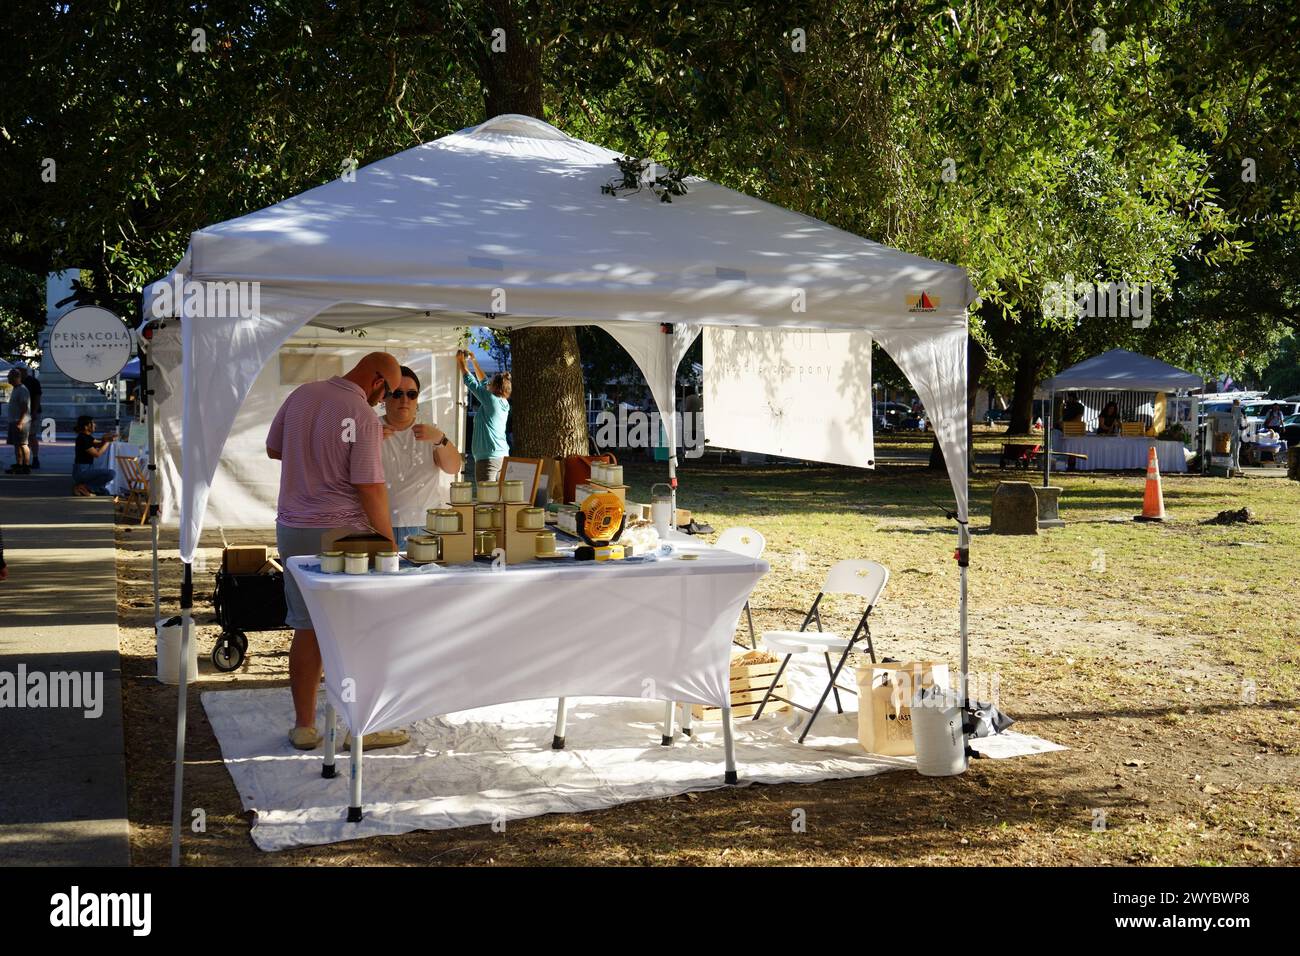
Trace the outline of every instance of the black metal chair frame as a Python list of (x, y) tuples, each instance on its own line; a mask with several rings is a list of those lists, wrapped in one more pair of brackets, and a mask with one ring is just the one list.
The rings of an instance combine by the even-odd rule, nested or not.
[[(863, 613), (838, 662), (832, 667), (829, 652), (823, 653), (830, 679), (815, 708), (810, 708), (774, 693), (787, 666), (794, 654), (787, 653), (752, 720), (760, 718), (769, 699), (778, 700), (810, 715), (799, 737), (799, 742), (803, 743), (828, 696), (833, 693), (838, 714), (844, 713), (838, 691), (842, 690), (857, 695), (856, 689), (841, 686), (836, 682), (850, 654), (858, 642), (865, 639), (872, 663), (877, 662), (869, 624), (869, 616), (874, 605), (868, 605)], [(809, 624), (815, 622), (819, 633), (824, 631), (819, 608), (825, 592), (819, 592), (799, 629), (800, 633), (806, 631)]]

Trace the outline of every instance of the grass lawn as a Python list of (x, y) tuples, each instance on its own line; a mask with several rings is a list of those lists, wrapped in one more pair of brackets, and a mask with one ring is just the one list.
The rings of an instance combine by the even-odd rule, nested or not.
[[(1018, 729), (1067, 745), (1065, 752), (1001, 761), (977, 761), (959, 778), (931, 779), (907, 772), (814, 785), (752, 786), (514, 822), (502, 834), (485, 827), (404, 835), (265, 855), (253, 847), (238, 798), (192, 687), (185, 806), (205, 808), (209, 832), (186, 837), (187, 862), (261, 864), (968, 864), (1295, 864), (1300, 861), (1300, 632), (1295, 597), (1300, 589), (1300, 485), (1270, 478), (1227, 480), (1177, 476), (1164, 478), (1167, 525), (1135, 524), (1142, 498), (1142, 476), (1057, 475), (1067, 527), (1025, 538), (987, 535), (990, 498), (999, 476), (991, 471), (972, 478), (971, 663), (979, 681), (995, 681)], [(937, 505), (952, 502), (946, 478), (915, 463), (864, 471), (820, 465), (738, 466), (686, 461), (678, 501), (717, 530), (743, 523), (765, 534), (771, 569), (751, 598), (756, 628), (796, 627), (829, 565), (842, 557), (871, 557), (893, 572), (873, 628), (878, 652), (899, 659), (958, 660), (956, 535)], [(119, 587), (133, 856), (141, 864), (164, 864), (169, 841), (175, 691), (154, 682), (147, 529), (119, 528)], [(249, 663), (235, 675), (220, 675), (202, 661), (218, 629), (200, 612), (201, 690), (287, 684), (287, 631), (252, 634)], [(632, 498), (644, 501), (663, 467), (628, 464)], [(1219, 510), (1249, 505), (1261, 523), (1231, 526), (1200, 524)], [(165, 540), (167, 594), (174, 597), (179, 581), (174, 535)], [(852, 626), (853, 608), (830, 601), (827, 626)], [(203, 540), (209, 569), (219, 561), (220, 538), (209, 531)], [(807, 833), (791, 832), (791, 811), (806, 810)], [(978, 451), (998, 451), (1001, 434), (988, 434)], [(268, 541), (269, 536), (238, 533), (229, 542)], [(210, 570), (195, 581), (198, 596), (209, 590)]]

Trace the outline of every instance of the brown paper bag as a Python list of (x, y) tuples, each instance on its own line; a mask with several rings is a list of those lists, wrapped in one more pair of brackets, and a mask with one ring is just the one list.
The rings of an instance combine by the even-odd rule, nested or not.
[(948, 668), (946, 663), (923, 661), (919, 662), (879, 663), (859, 668), (857, 674), (859, 693), (859, 740), (866, 752), (892, 756), (909, 756), (915, 753), (911, 729), (910, 701), (917, 690), (936, 686), (948, 688)]

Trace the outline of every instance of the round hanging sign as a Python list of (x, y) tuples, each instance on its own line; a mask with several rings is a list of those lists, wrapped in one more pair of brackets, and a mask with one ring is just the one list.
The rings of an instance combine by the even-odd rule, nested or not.
[(50, 334), (48, 347), (49, 355), (61, 372), (72, 380), (87, 384), (104, 382), (118, 375), (131, 358), (132, 334), (118, 317), (108, 310), (97, 306), (82, 306), (73, 309), (57, 320)]

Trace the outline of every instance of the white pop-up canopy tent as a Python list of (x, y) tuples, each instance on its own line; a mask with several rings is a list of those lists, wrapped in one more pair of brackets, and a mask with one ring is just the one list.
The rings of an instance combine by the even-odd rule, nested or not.
[(1098, 389), (1169, 392), (1202, 388), (1204, 383), (1201, 376), (1183, 370), (1157, 359), (1122, 349), (1114, 349), (1077, 363), (1041, 383), (1040, 388), (1048, 392), (1071, 390)]
[[(1050, 481), (1052, 431), (1051, 412), (1057, 391), (1104, 390), (1146, 392), (1172, 392), (1200, 390), (1204, 385), (1204, 378), (1157, 359), (1122, 349), (1113, 349), (1075, 364), (1041, 383), (1038, 390), (1049, 399), (1045, 435), (1047, 452), (1044, 456), (1044, 486)], [(1196, 409), (1194, 403), (1191, 412), (1191, 421), (1196, 422)]]
[[(648, 193), (603, 196), (601, 186), (618, 177), (617, 153), (570, 137), (541, 120), (505, 115), (372, 164), (350, 175), (246, 216), (199, 230), (173, 274), (145, 290), (145, 316), (174, 315), (182, 319), (184, 412), (180, 551), (188, 568), (197, 545), (213, 476), (232, 423), (259, 370), (303, 326), (365, 331), (367, 342), (382, 343), (389, 334), (406, 339), (447, 326), (598, 325), (627, 349), (646, 376), (675, 450), (673, 384), (676, 367), (703, 325), (869, 331), (908, 377), (933, 418), (953, 486), (962, 549), (967, 539), (966, 310), (974, 294), (964, 270), (895, 250), (706, 181), (689, 180), (689, 194), (669, 204)], [(255, 283), (260, 299), (253, 310), (211, 309), (226, 283)], [(961, 606), (962, 664), (965, 673), (965, 570), (963, 566)]]

